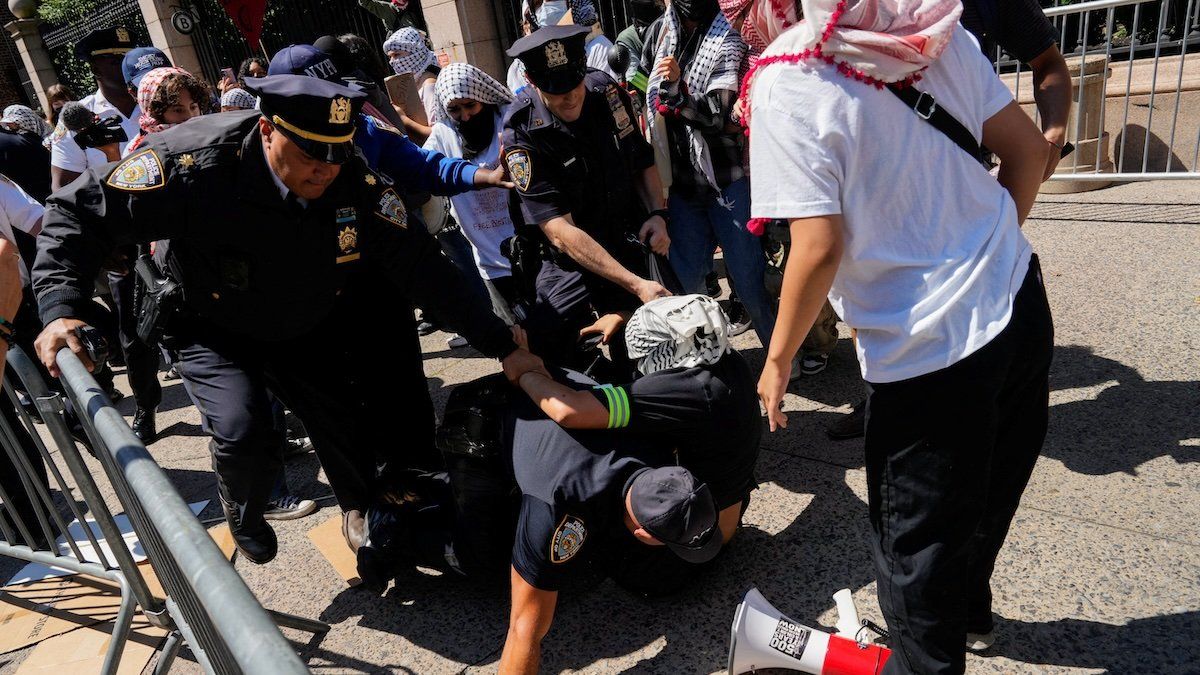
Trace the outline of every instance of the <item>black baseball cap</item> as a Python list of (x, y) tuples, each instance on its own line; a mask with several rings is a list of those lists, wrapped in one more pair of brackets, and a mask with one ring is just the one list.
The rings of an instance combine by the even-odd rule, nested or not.
[(575, 88), (585, 77), (587, 70), (585, 39), (590, 32), (589, 28), (572, 24), (543, 27), (515, 42), (506, 52), (511, 57), (519, 59), (524, 64), (527, 77), (538, 89), (551, 94), (564, 94)]
[(678, 465), (658, 468), (644, 468), (634, 473), (625, 485), (634, 517), (643, 529), (663, 543), (674, 553), (685, 561), (698, 564), (709, 561), (720, 552), (723, 540), (718, 524), (718, 511), (707, 484), (697, 484), (695, 477), (685, 468)]
[(337, 83), (303, 75), (284, 74), (246, 79), (246, 89), (259, 97), (259, 105), (262, 115), (306, 153), (317, 160), (334, 164), (345, 163), (354, 153), (355, 121), (361, 110), (366, 94)]
[(129, 29), (119, 26), (92, 31), (78, 41), (75, 45), (73, 51), (76, 58), (85, 61), (96, 57), (108, 55), (124, 55), (135, 47)]

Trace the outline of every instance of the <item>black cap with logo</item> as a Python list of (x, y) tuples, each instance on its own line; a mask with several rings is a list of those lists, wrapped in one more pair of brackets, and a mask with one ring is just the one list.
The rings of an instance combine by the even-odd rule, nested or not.
[(587, 73), (585, 38), (591, 32), (589, 28), (572, 24), (543, 27), (515, 42), (506, 52), (511, 57), (519, 59), (524, 64), (527, 77), (538, 89), (551, 94), (564, 94), (578, 86)]
[(706, 484), (697, 484), (695, 477), (685, 468), (677, 465), (658, 468), (644, 468), (633, 474), (626, 484), (634, 517), (640, 526), (683, 560), (693, 563), (704, 563), (715, 557), (720, 551), (723, 541), (718, 525), (718, 512), (713, 497)]
[(262, 115), (313, 159), (335, 164), (345, 163), (354, 153), (353, 139), (356, 121), (366, 94), (333, 82), (303, 75), (285, 74), (246, 79), (246, 89), (259, 97), (259, 105)]
[(86, 61), (97, 57), (110, 55), (123, 56), (135, 47), (130, 31), (123, 27), (117, 26), (103, 29), (93, 30), (77, 42), (74, 47), (74, 56), (78, 59)]

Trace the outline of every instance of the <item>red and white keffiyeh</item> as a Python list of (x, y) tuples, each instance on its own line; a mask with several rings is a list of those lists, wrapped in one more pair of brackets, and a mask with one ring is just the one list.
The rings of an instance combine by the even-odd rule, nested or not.
[(188, 71), (175, 67), (164, 67), (152, 70), (143, 77), (139, 84), (137, 96), (137, 101), (141, 113), (138, 119), (139, 126), (144, 133), (154, 133), (162, 131), (173, 126), (151, 116), (150, 109), (152, 100), (159, 87), (167, 78), (178, 75), (189, 75)]

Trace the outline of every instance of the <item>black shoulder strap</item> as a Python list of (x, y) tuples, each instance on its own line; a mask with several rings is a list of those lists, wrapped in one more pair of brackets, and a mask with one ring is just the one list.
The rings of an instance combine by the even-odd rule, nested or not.
[(969, 130), (947, 111), (938, 104), (932, 95), (919, 91), (914, 87), (888, 86), (888, 89), (919, 116), (940, 131), (977, 161), (986, 166), (983, 150)]

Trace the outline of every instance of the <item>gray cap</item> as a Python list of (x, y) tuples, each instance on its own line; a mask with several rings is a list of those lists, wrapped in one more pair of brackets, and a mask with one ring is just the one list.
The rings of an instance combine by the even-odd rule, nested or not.
[(633, 515), (642, 528), (664, 544), (679, 557), (691, 563), (704, 563), (715, 557), (720, 551), (723, 541), (718, 525), (718, 511), (707, 484), (697, 484), (695, 477), (685, 468), (678, 465), (658, 468), (644, 468), (635, 473), (626, 484)]

